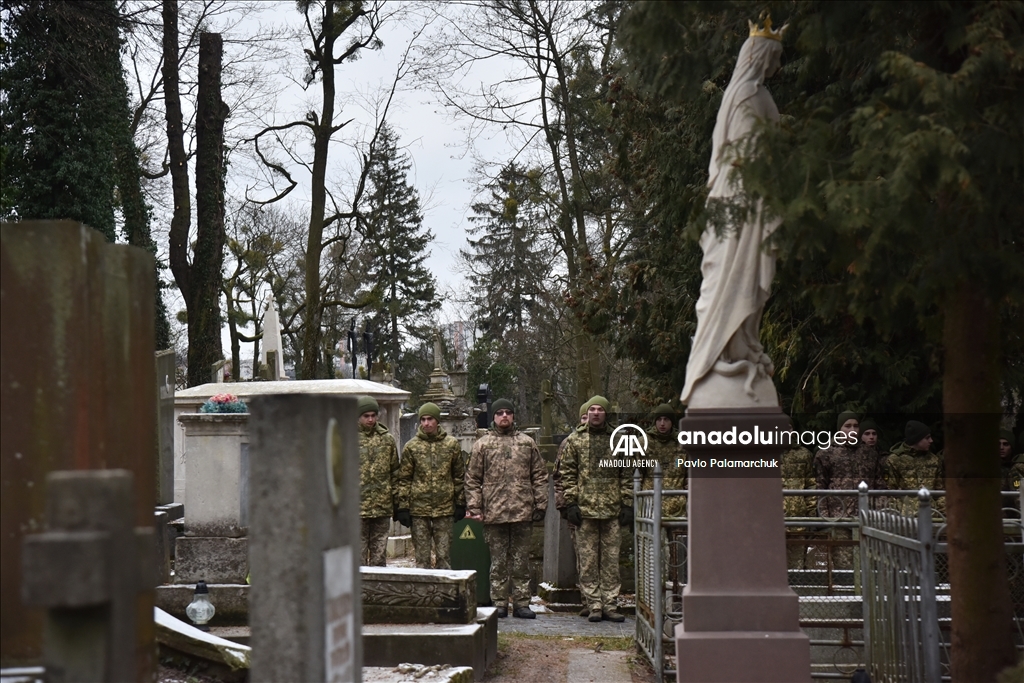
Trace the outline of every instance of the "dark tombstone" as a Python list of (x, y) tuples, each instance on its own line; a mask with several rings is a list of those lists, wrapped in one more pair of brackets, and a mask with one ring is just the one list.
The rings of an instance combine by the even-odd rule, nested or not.
[(475, 570), (477, 574), (477, 581), (476, 592), (478, 604), (485, 605), (490, 602), (490, 594), (489, 573), (491, 560), (489, 549), (484, 539), (482, 523), (476, 520), (464, 519), (454, 524), (452, 533), (451, 552), (451, 568), (458, 570)]
[(99, 683), (136, 680), (137, 600), (138, 591), (153, 589), (153, 548), (155, 544), (151, 529), (133, 530), (134, 498), (132, 474), (124, 470), (52, 471), (46, 478), (46, 532), (25, 536), (22, 558), (23, 578), (22, 594), (26, 604), (46, 608), (43, 632), (43, 661), (49, 683), (89, 681)]
[(355, 397), (329, 397), (305, 394), (257, 396), (250, 403), (251, 492), (255, 502), (250, 514), (249, 545), (251, 584), (249, 619), (253, 652), (250, 680), (256, 683), (267, 681), (359, 681), (362, 666), (360, 582), (358, 559), (360, 544), (359, 491), (359, 453), (356, 433), (357, 417)]
[[(72, 221), (28, 221), (0, 225), (0, 331), (2, 355), (0, 362), (0, 466), (3, 493), (0, 497), (0, 533), (3, 539), (0, 578), (0, 667), (34, 664), (42, 658), (44, 610), (21, 603), (23, 536), (44, 529), (44, 494), (46, 475), (53, 470), (123, 468), (134, 473), (134, 526), (151, 527), (155, 502), (157, 414), (154, 362), (154, 261), (144, 249), (108, 243), (100, 233)], [(131, 680), (152, 680), (155, 669), (154, 627), (151, 621), (139, 623), (136, 632), (137, 671)], [(154, 591), (150, 587), (135, 596), (137, 615), (152, 615)]]
[(170, 504), (174, 502), (174, 403), (176, 372), (176, 356), (173, 350), (156, 352), (157, 414), (157, 504)]

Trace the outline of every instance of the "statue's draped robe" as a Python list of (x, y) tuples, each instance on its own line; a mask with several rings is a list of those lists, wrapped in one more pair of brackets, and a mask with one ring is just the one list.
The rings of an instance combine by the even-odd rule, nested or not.
[[(741, 225), (727, 225), (720, 235), (709, 225), (699, 241), (704, 254), (701, 267), (703, 278), (696, 307), (697, 327), (688, 362), (681, 401), (687, 405), (696, 384), (713, 370), (729, 375), (756, 369), (758, 373), (771, 374), (773, 368), (759, 341), (759, 323), (775, 271), (775, 257), (763, 248), (764, 241), (782, 221), (763, 221), (759, 205)], [(764, 78), (777, 68), (782, 46), (778, 40), (750, 36), (742, 46), (732, 78), (724, 94), (713, 133), (713, 146), (709, 172), (709, 202), (720, 198), (726, 201), (743, 193), (741, 183), (730, 172), (732, 162), (745, 144), (729, 145), (750, 137), (760, 120), (779, 121), (777, 106), (763, 84)]]

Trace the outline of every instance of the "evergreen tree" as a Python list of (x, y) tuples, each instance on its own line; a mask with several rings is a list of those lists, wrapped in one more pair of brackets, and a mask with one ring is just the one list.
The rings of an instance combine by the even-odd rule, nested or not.
[[(946, 433), (945, 452), (952, 618), (952, 679), (990, 681), (1013, 660), (1005, 555), (1000, 528), (997, 440), (1001, 393), (1020, 397), (1021, 338), (1018, 331), (1024, 292), (1024, 221), (1017, 198), (1024, 175), (1024, 140), (1019, 118), (1024, 106), (1024, 4), (996, 2), (907, 3), (776, 3), (776, 25), (789, 21), (783, 70), (769, 85), (784, 118), (780, 126), (761, 131), (755, 152), (736, 167), (746, 187), (784, 220), (774, 240), (784, 258), (778, 275), (781, 292), (802, 292), (798, 303), (838, 334), (843, 329), (872, 343), (877, 378), (893, 384), (905, 368), (912, 374), (908, 386), (926, 395), (940, 390)], [(746, 31), (746, 22), (765, 8), (761, 3), (638, 4), (626, 23), (628, 50), (647, 92), (679, 103), (703, 98), (707, 107), (694, 124), (707, 126)], [(877, 368), (888, 340), (899, 340), (893, 368)], [(691, 227), (698, 233), (711, 217), (691, 206)], [(920, 356), (914, 360), (905, 353), (916, 343)], [(769, 309), (764, 332), (770, 336), (773, 317)], [(834, 359), (836, 350), (825, 346), (821, 356)], [(857, 372), (856, 363), (846, 363), (846, 372)]]
[[(156, 249), (150, 233), (150, 211), (142, 196), (138, 152), (131, 135), (128, 97), (120, 57), (122, 20), (114, 0), (72, 2), (4, 1), (3, 55), (0, 59), (0, 77), (3, 83), (3, 105), (0, 114), (0, 144), (2, 148), (2, 202), (0, 216), (5, 219), (74, 219), (98, 230), (113, 242), (116, 237), (116, 208), (121, 208), (123, 235), (129, 244), (146, 249), (155, 255)], [(156, 272), (156, 348), (168, 348), (170, 335), (159, 276)]]
[(374, 289), (373, 303), (369, 306), (367, 328), (374, 331), (381, 360), (390, 364), (398, 378), (402, 378), (402, 343), (430, 339), (430, 322), (439, 304), (434, 277), (424, 265), (428, 247), (434, 236), (430, 230), (424, 227), (418, 193), (408, 182), (408, 173), (411, 167), (408, 154), (398, 149), (398, 136), (390, 126), (385, 125), (381, 130), (368, 172), (369, 190), (366, 197), (360, 229), (365, 239), (368, 284)]
[[(478, 324), (484, 333), (485, 342), (475, 349), (474, 368), (489, 356), (502, 375), (507, 375), (509, 366), (515, 369), (515, 383), (502, 390), (516, 397), (520, 407), (519, 420), (529, 422), (529, 405), (538, 394), (543, 356), (539, 348), (542, 327), (550, 308), (545, 283), (550, 274), (549, 260), (540, 249), (546, 199), (541, 186), (542, 172), (535, 169), (526, 169), (513, 162), (504, 166), (495, 179), (485, 185), (488, 200), (471, 205), (474, 215), (469, 220), (474, 226), (469, 229), (469, 250), (460, 250), (460, 256), (469, 272)], [(498, 388), (490, 376), (493, 391)], [(485, 374), (490, 375), (490, 365)]]

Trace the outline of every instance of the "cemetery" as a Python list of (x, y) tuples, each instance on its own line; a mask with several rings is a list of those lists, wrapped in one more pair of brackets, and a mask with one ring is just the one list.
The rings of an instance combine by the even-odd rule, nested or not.
[(319, 0), (295, 3), (9, 0), (0, 11), (0, 674), (0, 683), (796, 683), (1024, 683), (1024, 231), (1018, 198), (1024, 151), (1019, 119), (1024, 89), (1024, 6), (1020, 3), (670, 3), (545, 0), (451, 3)]

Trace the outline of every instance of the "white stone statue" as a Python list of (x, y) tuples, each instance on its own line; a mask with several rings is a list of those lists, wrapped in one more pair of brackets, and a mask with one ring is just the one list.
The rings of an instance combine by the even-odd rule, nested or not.
[[(759, 204), (740, 224), (728, 224), (717, 235), (714, 227), (708, 226), (701, 238), (703, 278), (696, 307), (697, 327), (686, 370), (686, 381), (680, 400), (690, 408), (778, 407), (778, 396), (771, 378), (775, 369), (759, 341), (759, 324), (775, 271), (775, 257), (763, 244), (782, 221), (763, 219)], [(760, 121), (779, 121), (777, 106), (762, 83), (780, 68), (782, 48), (781, 39), (785, 26), (773, 32), (769, 17), (763, 30), (750, 23), (750, 35), (741, 48), (735, 69), (723, 97), (713, 134), (713, 146), (709, 170), (709, 203), (720, 199), (725, 204), (745, 191), (731, 168), (733, 161), (741, 154)]]
[(279, 318), (272, 293), (270, 293), (263, 319), (263, 348), (261, 352), (261, 360), (264, 365), (268, 364), (268, 352), (276, 352), (277, 376), (279, 380), (286, 380), (283, 358), (283, 348)]

